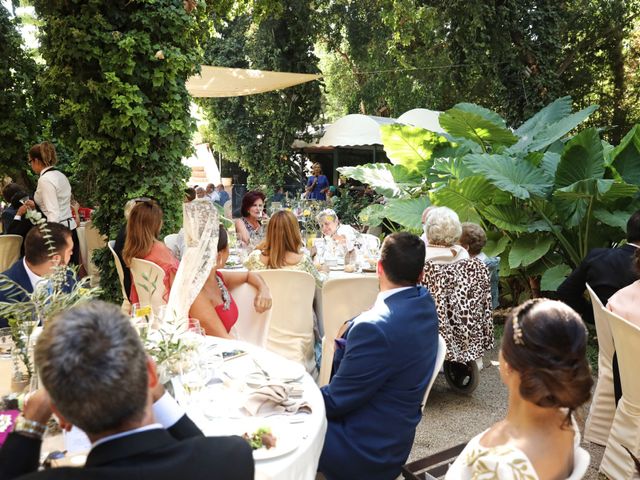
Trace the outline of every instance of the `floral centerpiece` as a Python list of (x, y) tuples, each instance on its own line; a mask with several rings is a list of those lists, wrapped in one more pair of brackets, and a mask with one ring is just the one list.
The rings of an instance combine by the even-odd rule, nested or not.
[[(23, 371), (22, 378), (13, 378), (18, 383), (28, 383), (35, 373), (32, 356), (34, 330), (37, 325), (53, 318), (60, 313), (80, 303), (98, 296), (100, 289), (90, 287), (90, 277), (77, 280), (77, 268), (55, 263), (52, 272), (36, 285), (33, 292), (29, 292), (20, 285), (5, 275), (0, 274), (0, 291), (4, 291), (7, 301), (0, 303), (0, 317), (6, 318), (9, 324), (14, 345), (12, 355), (14, 362), (14, 376)], [(57, 253), (45, 219), (39, 211), (29, 210), (26, 216), (41, 232), (47, 246), (49, 258), (53, 261)]]

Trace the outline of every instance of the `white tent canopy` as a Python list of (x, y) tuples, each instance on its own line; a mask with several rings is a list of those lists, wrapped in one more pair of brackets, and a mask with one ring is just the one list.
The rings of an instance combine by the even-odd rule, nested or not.
[(201, 73), (188, 79), (186, 86), (190, 94), (194, 97), (230, 97), (250, 95), (281, 89), (318, 79), (322, 75), (278, 72), (210, 66), (202, 66)]
[(421, 108), (417, 108), (408, 111), (399, 116), (397, 120), (398, 123), (419, 127), (438, 133), (445, 133), (439, 123), (439, 117), (442, 112)]
[(397, 123), (397, 119), (357, 114), (351, 114), (341, 118), (328, 127), (324, 135), (318, 142), (318, 147), (334, 147), (357, 146), (382, 144), (380, 132), (380, 126), (383, 125)]

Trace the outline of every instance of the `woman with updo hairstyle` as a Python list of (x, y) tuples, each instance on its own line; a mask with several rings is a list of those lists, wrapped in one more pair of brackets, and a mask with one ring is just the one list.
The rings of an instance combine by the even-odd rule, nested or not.
[(451, 466), (446, 476), (446, 480), (479, 478), (481, 472), (495, 472), (495, 479), (565, 479), (576, 480), (582, 478), (588, 468), (589, 455), (580, 445), (580, 438), (577, 426), (572, 416), (573, 412), (589, 399), (593, 382), (589, 365), (586, 358), (587, 330), (579, 315), (564, 303), (545, 299), (534, 299), (526, 302), (514, 310), (505, 323), (503, 340), (499, 358), (501, 379), (508, 389), (508, 407), (506, 418), (473, 438)]
[(71, 204), (72, 191), (69, 181), (63, 173), (56, 169), (57, 159), (55, 147), (49, 142), (42, 142), (29, 148), (28, 157), (31, 168), (39, 176), (34, 198), (35, 203), (49, 222), (60, 223), (72, 230), (73, 252), (70, 262), (80, 266), (80, 252), (79, 241), (76, 229), (77, 225), (72, 213)]
[(265, 232), (264, 225), (262, 224), (263, 214), (265, 203), (265, 196), (262, 192), (256, 191), (250, 191), (243, 196), (241, 208), (241, 217), (234, 221), (237, 238), (243, 246), (255, 247), (264, 238)]
[(435, 207), (430, 209), (424, 217), (424, 231), (427, 241), (425, 253), (425, 260), (440, 264), (453, 263), (470, 257), (467, 250), (458, 244), (462, 231), (462, 227), (457, 214), (451, 209), (447, 207)]

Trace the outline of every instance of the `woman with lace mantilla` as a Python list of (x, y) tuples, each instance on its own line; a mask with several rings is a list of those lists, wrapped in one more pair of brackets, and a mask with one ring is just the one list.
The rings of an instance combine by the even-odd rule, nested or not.
[(507, 416), (471, 440), (447, 472), (446, 480), (475, 479), (489, 480), (494, 479), (532, 480), (563, 479), (576, 480), (582, 478), (589, 466), (589, 454), (580, 447), (580, 435), (571, 413), (589, 399), (593, 382), (586, 356), (587, 331), (584, 324), (576, 312), (563, 303), (546, 299), (534, 299), (526, 302), (516, 309), (505, 323), (500, 359), (500, 374), (509, 391)]

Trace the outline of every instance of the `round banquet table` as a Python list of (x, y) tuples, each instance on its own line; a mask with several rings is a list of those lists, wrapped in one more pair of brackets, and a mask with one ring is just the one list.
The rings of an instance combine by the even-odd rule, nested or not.
[[(269, 459), (255, 460), (255, 480), (277, 479), (282, 480), (315, 480), (318, 462), (322, 450), (327, 424), (323, 398), (312, 377), (297, 364), (257, 346), (241, 341), (207, 337), (207, 342), (215, 346), (213, 351), (230, 351), (240, 349), (248, 354), (224, 362), (216, 371), (216, 379), (208, 385), (205, 392), (199, 394), (204, 400), (188, 399), (176, 388), (175, 397), (185, 408), (190, 418), (209, 436), (238, 435), (249, 433), (264, 425), (272, 426), (274, 434), (278, 437), (278, 431), (283, 431), (293, 437), (284, 441), (294, 441), (297, 446), (290, 452)], [(278, 366), (285, 367), (289, 371), (299, 371), (302, 376), (297, 382), (303, 390), (302, 398), (296, 401), (305, 401), (312, 409), (312, 413), (300, 413), (293, 415), (277, 415), (265, 418), (248, 416), (239, 408), (244, 400), (243, 394), (236, 391), (246, 373), (255, 373), (260, 366), (272, 376), (278, 376)], [(219, 379), (224, 379), (225, 383), (221, 384)]]

